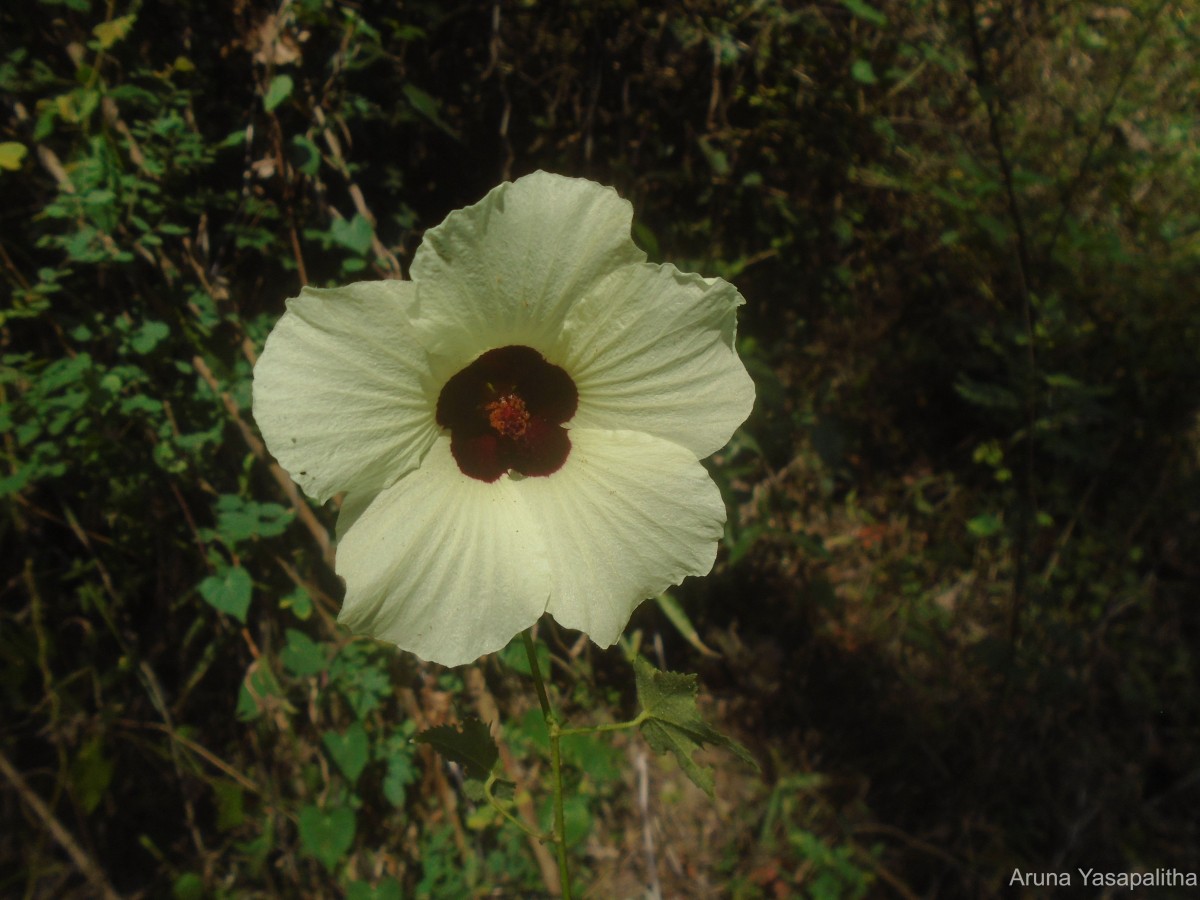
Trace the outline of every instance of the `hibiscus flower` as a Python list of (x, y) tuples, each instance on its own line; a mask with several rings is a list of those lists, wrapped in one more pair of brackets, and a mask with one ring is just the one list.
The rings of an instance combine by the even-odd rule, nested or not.
[(744, 300), (730, 283), (648, 263), (631, 239), (632, 206), (610, 189), (588, 181), (538, 172), (499, 187), (427, 232), (411, 266), (411, 278), (302, 290), (273, 329), (254, 372), (253, 413), (270, 450), (307, 494), (320, 502), (345, 492), (338, 520), (336, 570), (347, 586), (340, 622), (433, 661), (456, 666), (500, 648), (546, 613), (605, 647), (615, 643), (639, 602), (712, 567), (725, 518), (724, 501), (700, 461), (724, 445), (752, 408), (754, 387), (734, 348), (736, 309)]

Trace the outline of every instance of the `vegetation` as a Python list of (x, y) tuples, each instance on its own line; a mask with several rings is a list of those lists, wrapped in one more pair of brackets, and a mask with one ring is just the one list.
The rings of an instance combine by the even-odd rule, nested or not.
[[(699, 672), (704, 713), (751, 750), (763, 773), (714, 752), (715, 804), (625, 733), (563, 739), (572, 868), (595, 896), (977, 896), (999, 892), (1014, 871), (1200, 871), (1200, 657), (1200, 452), (1200, 209), (1200, 75), (1195, 65), (1200, 9), (1168, 0), (1116, 0), (1108, 5), (1001, 0), (493, 3), (294, 1), (285, 4), (43, 0), (0, 8), (0, 265), (8, 298), (0, 312), (0, 397), (3, 599), (0, 609), (0, 894), (31, 897), (522, 896), (555, 889), (553, 856), (471, 797), (416, 732), (474, 715), (502, 723), (501, 754), (522, 819), (546, 826), (546, 738), (520, 643), (473, 666), (447, 671), (339, 631), (330, 534), (335, 510), (311, 507), (264, 450), (249, 413), (250, 371), (267, 332), (298, 287), (403, 275), (424, 230), (502, 181), (542, 167), (615, 185), (637, 210), (636, 237), (651, 256), (735, 281), (747, 299), (739, 341), (760, 392), (755, 415), (712, 464), (731, 511), (717, 572), (676, 592), (677, 606), (643, 605), (629, 639), (661, 668)], [(556, 703), (577, 723), (630, 718), (635, 705), (625, 658), (542, 623)]]

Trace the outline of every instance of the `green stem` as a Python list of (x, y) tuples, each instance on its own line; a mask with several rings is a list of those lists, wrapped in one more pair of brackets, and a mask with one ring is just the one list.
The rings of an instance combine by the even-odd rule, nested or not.
[(548, 720), (553, 716), (548, 697), (537, 660), (535, 644), (530, 631), (521, 632), (537, 694), (544, 718)]
[(631, 729), (641, 726), (650, 716), (649, 711), (643, 710), (635, 719), (623, 722), (559, 729), (559, 736), (564, 737), (576, 735), (605, 733)]
[(484, 791), (485, 797), (491, 807), (529, 836), (544, 843), (548, 836), (532, 828), (509, 811), (492, 793), (492, 787), (497, 778), (493, 772), (488, 778), (484, 785)]
[(551, 707), (545, 685), (538, 664), (535, 645), (530, 630), (522, 635), (539, 701), (547, 727), (550, 743), (555, 814), (554, 839), (557, 850), (562, 896), (567, 900), (571, 900), (570, 874), (565, 835), (565, 822), (560, 745), (562, 730), (558, 719)]

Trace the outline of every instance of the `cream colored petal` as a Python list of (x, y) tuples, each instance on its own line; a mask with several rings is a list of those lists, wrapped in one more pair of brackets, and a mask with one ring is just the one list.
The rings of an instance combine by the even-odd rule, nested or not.
[(548, 610), (561, 625), (585, 632), (600, 646), (610, 646), (620, 637), (635, 607), (690, 575), (703, 575), (711, 570), (726, 514), (718, 488), (691, 452), (676, 444), (640, 433), (571, 429), (572, 451), (561, 471), (548, 477), (522, 478), (513, 483), (544, 535), (553, 578)]
[(446, 368), (438, 373), (445, 378), (487, 349), (512, 344), (529, 345), (551, 357), (569, 306), (613, 268), (646, 259), (630, 238), (632, 207), (612, 189), (584, 180), (539, 172), (497, 187), (477, 204), (451, 213), (442, 224), (427, 231), (414, 259), (410, 274), (420, 287), (418, 310), (414, 320), (422, 341)]
[(503, 648), (514, 635), (532, 625), (545, 610), (550, 581), (542, 534), (509, 476), (490, 484), (463, 476), (451, 456), (448, 437), (436, 440), (420, 467), (377, 496), (345, 532), (337, 551), (336, 571), (346, 581), (346, 596), (339, 620), (350, 628), (393, 643), (425, 659), (451, 666), (471, 662), (480, 656)]
[(306, 493), (322, 502), (338, 491), (374, 493), (416, 466), (438, 433), (434, 416), (437, 391), (429, 375), (426, 355), (414, 337), (407, 315), (417, 288), (408, 281), (361, 282), (337, 289), (305, 289), (287, 304), (287, 310), (269, 336), (253, 373), (253, 413), (269, 449)]
[(335, 525), (335, 542), (340, 542), (349, 529), (366, 510), (378, 493), (358, 492), (345, 494), (342, 498)]
[(723, 446), (752, 410), (755, 387), (734, 349), (736, 309), (744, 302), (737, 290), (724, 280), (679, 272), (673, 265), (629, 265), (613, 272), (570, 309), (565, 324), (561, 365), (573, 376), (579, 392), (579, 407), (571, 427), (638, 430), (681, 444), (701, 459)]

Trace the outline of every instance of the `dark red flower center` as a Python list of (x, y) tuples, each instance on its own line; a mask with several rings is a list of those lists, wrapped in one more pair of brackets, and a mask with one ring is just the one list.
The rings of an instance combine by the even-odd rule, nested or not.
[(575, 415), (579, 396), (573, 381), (563, 369), (548, 362), (536, 350), (525, 346), (508, 346), (489, 350), (449, 379), (439, 395), (436, 413), (437, 424), (451, 432), (451, 451), (463, 474), (491, 483), (511, 469), (527, 476), (548, 476), (563, 466), (571, 447), (567, 429), (561, 427)]

